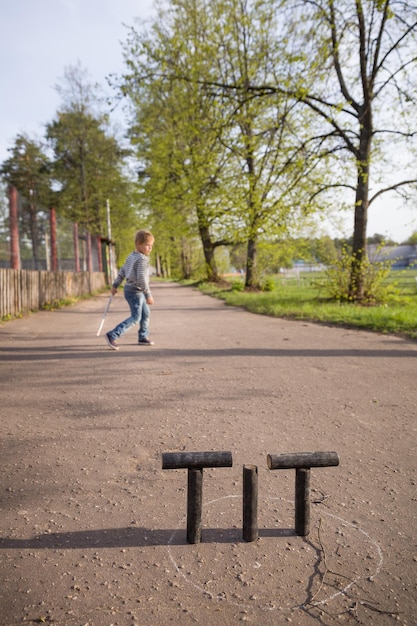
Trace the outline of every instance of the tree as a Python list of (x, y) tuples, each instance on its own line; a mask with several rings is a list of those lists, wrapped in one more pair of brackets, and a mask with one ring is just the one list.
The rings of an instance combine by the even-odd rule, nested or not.
[[(234, 0), (194, 1), (173, 0), (169, 8), (161, 11), (149, 34), (132, 31), (125, 49), (128, 70), (119, 87), (131, 102), (135, 120), (131, 133), (146, 174), (144, 199), (151, 199), (160, 215), (163, 206), (171, 229), (173, 213), (176, 224), (186, 225), (185, 233), (197, 229), (201, 241), (209, 280), (218, 278), (214, 251), (220, 246), (247, 243), (246, 284), (250, 288), (258, 283), (257, 248), (259, 240), (272, 234), (282, 234), (313, 206), (306, 197), (317, 187), (312, 175), (319, 161), (306, 140), (307, 116), (295, 102), (286, 96), (255, 100), (248, 87), (258, 78), (286, 74), (287, 70), (280, 61), (280, 50), (274, 41), (276, 26), (275, 6), (261, 0), (254, 2)], [(227, 91), (221, 87), (232, 79), (237, 89)], [(307, 171), (310, 175), (309, 185), (304, 183)]]
[[(319, 141), (314, 147), (308, 135), (314, 121), (311, 114), (285, 93), (264, 94), (262, 99), (254, 98), (252, 85), (272, 77), (279, 83), (286, 81), (288, 70), (281, 44), (276, 37), (279, 20), (276, 3), (262, 0), (216, 0), (210, 3), (215, 27), (212, 36), (218, 54), (216, 61), (218, 68), (215, 86), (228, 114), (228, 123), (224, 125), (222, 140), (230, 151), (230, 163), (239, 183), (236, 196), (240, 209), (239, 225), (241, 232), (243, 224), (247, 244), (246, 287), (257, 287), (260, 276), (257, 266), (259, 244), (263, 241), (267, 248), (271, 239), (276, 240), (302, 224), (307, 214), (318, 210), (318, 206), (312, 201), (319, 181), (322, 185), (326, 168), (318, 169), (328, 157), (321, 149)], [(235, 86), (230, 92), (226, 87), (230, 82)]]
[(29, 138), (26, 134), (21, 134), (16, 137), (14, 145), (10, 150), (11, 156), (3, 162), (0, 171), (6, 181), (18, 189), (21, 202), (20, 223), (20, 235), (27, 238), (31, 241), (33, 262), (34, 269), (38, 269), (39, 261), (39, 248), (41, 231), (44, 229), (45, 213), (50, 207), (51, 193), (49, 171), (49, 161), (40, 142)]
[(379, 233), (375, 233), (375, 234), (369, 237), (367, 237), (367, 245), (371, 244), (388, 245), (396, 245), (396, 242)]
[[(395, 181), (375, 189), (371, 188), (371, 176), (377, 161), (396, 152), (401, 140), (404, 151), (416, 136), (414, 131), (417, 75), (416, 53), (417, 7), (414, 3), (398, 0), (302, 0), (295, 5), (291, 0), (282, 0), (282, 6), (288, 59), (291, 64), (291, 76), (285, 85), (252, 83), (253, 91), (258, 94), (283, 93), (291, 95), (314, 112), (323, 123), (323, 138), (330, 144), (335, 155), (340, 154), (345, 179), (332, 182), (332, 188), (341, 187), (354, 191), (354, 230), (349, 292), (351, 301), (361, 301), (364, 294), (367, 219), (369, 205), (384, 192), (395, 190), (404, 194), (413, 190), (417, 181), (414, 172), (405, 177), (403, 168), (395, 172)], [(352, 165), (357, 175), (349, 180), (346, 176)], [(346, 161), (342, 154), (348, 154), (351, 161)]]
[(225, 150), (219, 141), (219, 128), (223, 123), (212, 93), (201, 85), (197, 79), (211, 71), (212, 57), (210, 52), (209, 17), (205, 10), (205, 3), (197, 0), (190, 3), (175, 0), (169, 8), (161, 10), (151, 32), (131, 30), (124, 50), (129, 72), (122, 77), (119, 89), (128, 97), (133, 116), (129, 135), (135, 147), (138, 160), (143, 166), (144, 175), (139, 183), (143, 189), (142, 197), (149, 210), (157, 230), (161, 227), (157, 239), (161, 242), (167, 239), (168, 230), (170, 248), (177, 247), (185, 274), (189, 273), (187, 257), (190, 241), (199, 236), (204, 257), (207, 275), (210, 280), (219, 279), (214, 250), (232, 240), (225, 240), (224, 216), (230, 221), (231, 207), (219, 199)]
[(10, 246), (9, 239), (10, 235), (9, 224), (9, 211), (7, 195), (7, 184), (0, 184), (0, 261), (8, 261), (10, 257)]
[(63, 103), (54, 120), (46, 126), (46, 135), (53, 155), (52, 162), (52, 171), (55, 193), (54, 201), (57, 211), (93, 234), (103, 236), (107, 234), (106, 202), (110, 201), (114, 225), (113, 234), (129, 241), (130, 249), (133, 226), (133, 207), (130, 196), (131, 184), (125, 173), (125, 158), (128, 153), (120, 145), (110, 131), (107, 116), (96, 111), (99, 100), (95, 93), (94, 87), (89, 83), (85, 72), (79, 66), (66, 68), (63, 85), (57, 88), (63, 99)]
[(328, 236), (322, 236), (324, 237), (313, 239), (310, 243), (311, 249), (311, 253), (313, 258), (313, 262), (316, 262), (326, 264), (333, 263), (337, 258), (337, 250), (334, 241)]
[(417, 245), (417, 231), (416, 229), (404, 243), (406, 244), (413, 245)]

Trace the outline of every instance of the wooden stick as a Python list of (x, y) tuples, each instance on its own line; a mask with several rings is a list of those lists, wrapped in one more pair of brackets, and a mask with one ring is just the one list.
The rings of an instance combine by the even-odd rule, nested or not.
[(248, 542), (256, 541), (258, 538), (258, 470), (257, 466), (251, 465), (243, 465), (243, 539)]
[(187, 541), (193, 544), (201, 542), (202, 526), (202, 500), (203, 468), (208, 467), (232, 467), (232, 453), (220, 451), (208, 452), (174, 452), (162, 454), (162, 469), (188, 469), (187, 513)]
[(202, 503), (203, 493), (202, 489), (203, 481), (203, 468), (198, 469), (188, 469), (188, 481), (187, 504), (187, 543), (194, 544), (201, 542), (202, 528)]
[(310, 484), (311, 470), (304, 468), (296, 468), (295, 495), (295, 531), (298, 536), (307, 536), (310, 531)]
[(300, 453), (280, 454), (267, 454), (267, 462), (269, 469), (273, 470), (278, 469), (288, 469), (307, 468), (318, 467), (339, 466), (339, 458), (337, 452), (298, 452)]
[(184, 469), (197, 468), (220, 467), (232, 467), (232, 452), (216, 451), (209, 451), (207, 452), (168, 452), (162, 454), (162, 469)]
[(310, 491), (311, 467), (326, 467), (339, 465), (339, 458), (337, 452), (305, 452), (285, 454), (267, 454), (267, 462), (269, 469), (273, 470), (280, 469), (296, 469), (295, 492), (295, 530), (297, 535), (304, 536), (308, 535), (310, 531)]

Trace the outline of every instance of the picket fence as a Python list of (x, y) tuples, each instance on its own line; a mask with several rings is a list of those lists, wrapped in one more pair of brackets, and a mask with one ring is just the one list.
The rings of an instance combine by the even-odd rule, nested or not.
[(95, 293), (106, 286), (106, 278), (104, 272), (71, 272), (59, 271), (55, 272), (5, 269), (0, 268), (0, 320), (8, 319), (42, 309), (44, 307), (71, 297), (77, 297)]

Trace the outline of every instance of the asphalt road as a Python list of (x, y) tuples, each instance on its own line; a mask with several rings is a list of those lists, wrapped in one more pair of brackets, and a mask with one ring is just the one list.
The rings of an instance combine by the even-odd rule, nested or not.
[[(96, 333), (107, 299), (106, 294), (54, 312), (41, 312), (0, 325), (1, 432), (0, 625), (47, 623), (83, 626), (126, 626), (263, 624), (417, 624), (416, 489), (417, 343), (396, 337), (253, 315), (177, 284), (155, 284), (151, 323), (154, 347), (137, 346), (137, 333), (133, 329), (120, 340), (120, 351), (112, 351)], [(187, 470), (162, 470), (163, 452), (231, 451), (233, 467), (204, 469), (202, 542), (191, 545), (186, 541)], [(268, 470), (267, 454), (336, 451), (341, 465), (311, 470), (310, 534), (304, 538), (294, 533), (294, 470)], [(246, 463), (258, 467), (258, 540), (250, 543), (242, 539), (242, 468)], [(128, 315), (122, 293), (113, 300), (103, 333)]]

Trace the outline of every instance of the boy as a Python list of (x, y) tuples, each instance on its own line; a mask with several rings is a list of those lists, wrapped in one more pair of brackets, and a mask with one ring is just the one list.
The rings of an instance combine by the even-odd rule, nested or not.
[(105, 335), (106, 340), (110, 348), (114, 350), (120, 349), (115, 340), (123, 335), (132, 325), (139, 324), (138, 339), (138, 345), (155, 345), (148, 337), (148, 329), (150, 314), (149, 305), (154, 303), (149, 284), (149, 256), (152, 250), (154, 239), (153, 235), (147, 230), (139, 230), (135, 237), (135, 246), (136, 250), (129, 255), (112, 285), (111, 290), (112, 295), (116, 295), (119, 286), (125, 278), (124, 295), (130, 308), (131, 316), (119, 324)]

